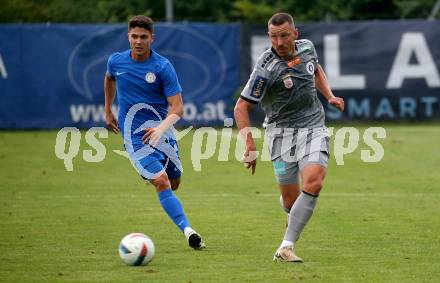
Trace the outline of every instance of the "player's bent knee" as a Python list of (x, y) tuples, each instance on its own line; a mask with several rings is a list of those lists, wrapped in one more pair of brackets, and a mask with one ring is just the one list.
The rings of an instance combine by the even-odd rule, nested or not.
[(162, 175), (150, 181), (156, 188), (156, 189), (158, 192), (163, 191), (170, 188), (170, 182), (167, 175), (166, 174), (162, 174)]
[(319, 178), (316, 178), (305, 183), (304, 188), (305, 191), (314, 195), (319, 195), (320, 192), (322, 188), (323, 182), (323, 180)]

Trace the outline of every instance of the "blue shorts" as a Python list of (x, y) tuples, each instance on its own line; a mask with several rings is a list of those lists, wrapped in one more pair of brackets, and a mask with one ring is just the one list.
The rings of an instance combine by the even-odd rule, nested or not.
[(141, 144), (133, 144), (133, 148), (134, 152), (126, 149), (134, 166), (143, 179), (147, 180), (151, 180), (156, 178), (165, 171), (167, 174), (169, 179), (176, 179), (181, 177), (182, 172), (175, 163), (176, 159), (180, 162), (178, 147), (177, 141), (173, 140), (166, 140), (166, 147), (174, 149), (175, 157), (171, 158), (161, 150), (154, 148), (149, 145)]

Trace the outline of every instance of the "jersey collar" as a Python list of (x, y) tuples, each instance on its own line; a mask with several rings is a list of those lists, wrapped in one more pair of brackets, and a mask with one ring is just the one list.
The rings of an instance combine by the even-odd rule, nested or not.
[(131, 49), (128, 49), (128, 54), (131, 60), (137, 63), (144, 63), (149, 61), (155, 57), (157, 53), (152, 49), (150, 47), (150, 55), (146, 60), (139, 62), (135, 60), (131, 57), (132, 52)]

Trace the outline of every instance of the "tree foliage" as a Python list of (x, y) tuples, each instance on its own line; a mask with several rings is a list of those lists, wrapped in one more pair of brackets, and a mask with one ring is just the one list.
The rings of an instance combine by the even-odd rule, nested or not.
[[(281, 11), (291, 12), (298, 21), (334, 21), (357, 20), (427, 18), (436, 0), (315, 0), (201, 0), (174, 0), (174, 16), (176, 21), (232, 22), (242, 22), (265, 23), (274, 12)], [(165, 0), (0, 0), (0, 22), (53, 22), (76, 23), (108, 23), (125, 22), (132, 16), (138, 14), (150, 15), (155, 21), (165, 21)]]

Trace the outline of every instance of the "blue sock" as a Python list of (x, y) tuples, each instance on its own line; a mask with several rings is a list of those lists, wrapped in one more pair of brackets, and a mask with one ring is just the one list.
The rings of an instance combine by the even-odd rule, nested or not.
[(190, 227), (188, 220), (184, 212), (182, 205), (178, 199), (173, 193), (171, 189), (167, 189), (158, 193), (159, 199), (162, 206), (165, 211), (179, 229), (183, 231), (185, 227)]

